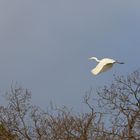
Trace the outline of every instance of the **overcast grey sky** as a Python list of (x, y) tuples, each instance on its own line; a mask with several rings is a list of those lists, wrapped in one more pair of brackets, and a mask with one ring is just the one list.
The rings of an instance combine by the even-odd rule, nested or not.
[[(45, 108), (50, 101), (51, 101), (60, 106), (65, 105), (76, 108), (80, 108), (84, 94), (90, 87), (97, 88), (97, 87), (109, 84), (113, 79), (113, 74), (122, 75), (127, 75), (140, 67), (140, 54), (139, 56), (140, 49), (140, 0), (131, 1), (133, 0), (105, 0), (59, 0), (26, 0), (22, 1), (16, 0), (1, 0), (0, 3), (0, 90), (1, 94), (10, 88), (11, 83), (17, 82), (22, 86), (31, 90), (34, 104), (41, 106)], [(116, 65), (112, 70), (95, 77), (90, 73), (91, 69), (97, 64), (93, 61), (87, 59), (92, 56), (96, 56), (100, 58), (105, 57), (113, 58), (125, 62), (125, 65)]]

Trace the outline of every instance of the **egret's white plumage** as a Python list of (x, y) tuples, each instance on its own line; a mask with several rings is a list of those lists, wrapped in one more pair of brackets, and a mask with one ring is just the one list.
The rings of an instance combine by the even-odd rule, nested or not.
[(98, 62), (99, 62), (95, 68), (90, 71), (95, 75), (96, 75), (100, 73), (104, 72), (110, 69), (111, 67), (112, 69), (113, 64), (117, 63), (121, 64), (125, 64), (123, 62), (119, 62), (113, 59), (108, 58), (104, 58), (100, 60), (95, 57), (91, 57), (90, 59), (93, 59), (97, 61)]

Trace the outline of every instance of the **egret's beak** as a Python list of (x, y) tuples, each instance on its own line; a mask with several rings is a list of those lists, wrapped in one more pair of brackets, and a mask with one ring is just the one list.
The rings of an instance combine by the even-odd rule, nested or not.
[(93, 57), (88, 58), (91, 60), (93, 60)]

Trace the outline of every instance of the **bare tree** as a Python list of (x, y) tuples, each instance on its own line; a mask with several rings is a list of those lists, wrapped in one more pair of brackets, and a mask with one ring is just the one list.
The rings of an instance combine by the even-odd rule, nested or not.
[(139, 71), (136, 71), (134, 72), (126, 77), (126, 78), (123, 76), (115, 76), (114, 78), (114, 82), (109, 87), (105, 86), (104, 88), (98, 90), (98, 94), (100, 98), (99, 101), (99, 103), (100, 107), (105, 109), (105, 111), (109, 113), (109, 118), (111, 126), (110, 133), (108, 129), (108, 132), (117, 138), (124, 140), (128, 139), (129, 140), (136, 140), (140, 139), (140, 131), (138, 127), (140, 123), (139, 124), (140, 120), (140, 75)]
[(8, 130), (9, 131), (14, 133), (21, 139), (31, 140), (30, 136), (29, 135), (30, 131), (28, 119), (28, 114), (31, 106), (30, 105), (30, 100), (31, 96), (30, 92), (27, 91), (29, 90), (25, 90), (18, 86), (14, 86), (16, 87), (11, 87), (11, 91), (7, 93), (6, 94), (6, 98), (8, 102), (8, 105), (5, 107), (1, 106), (0, 111), (0, 121)]
[[(100, 136), (97, 131), (99, 128), (101, 118), (96, 113), (91, 107), (90, 110), (88, 113), (81, 113), (77, 114), (73, 113), (73, 111), (65, 107), (60, 108), (56, 107), (57, 108), (52, 109), (52, 113), (48, 111), (44, 111), (39, 108), (40, 107), (32, 106), (30, 103), (31, 98), (31, 94), (28, 90), (24, 89), (19, 86), (15, 86), (15, 87), (12, 86), (10, 92), (6, 93), (6, 98), (8, 102), (9, 103), (5, 106), (1, 106), (0, 109), (0, 121), (6, 128), (6, 130), (17, 136), (18, 140), (88, 140), (92, 140)], [(88, 103), (88, 100), (86, 100), (86, 104), (90, 107)]]
[(31, 105), (31, 94), (28, 90), (16, 85), (17, 86), (12, 86), (10, 91), (6, 93), (7, 106), (0, 106), (0, 139), (5, 140), (139, 140), (140, 138), (140, 76), (139, 71), (136, 71), (126, 77), (122, 76), (114, 76), (114, 80), (110, 86), (105, 86), (97, 90), (96, 94), (96, 98), (92, 99), (92, 90), (88, 91), (84, 98), (84, 104), (88, 107), (88, 111), (79, 113), (73, 112), (73, 110), (66, 107), (57, 108), (57, 106), (51, 108), (51, 111), (47, 110), (45, 111), (38, 107)]
[(18, 137), (14, 134), (11, 133), (13, 132), (8, 131), (6, 127), (2, 124), (0, 124), (0, 140), (18, 140)]

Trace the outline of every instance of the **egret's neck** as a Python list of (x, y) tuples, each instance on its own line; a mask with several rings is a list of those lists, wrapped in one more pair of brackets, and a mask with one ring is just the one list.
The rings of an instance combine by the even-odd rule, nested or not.
[(100, 62), (100, 60), (98, 58), (94, 57), (91, 58), (95, 60), (98, 62)]

